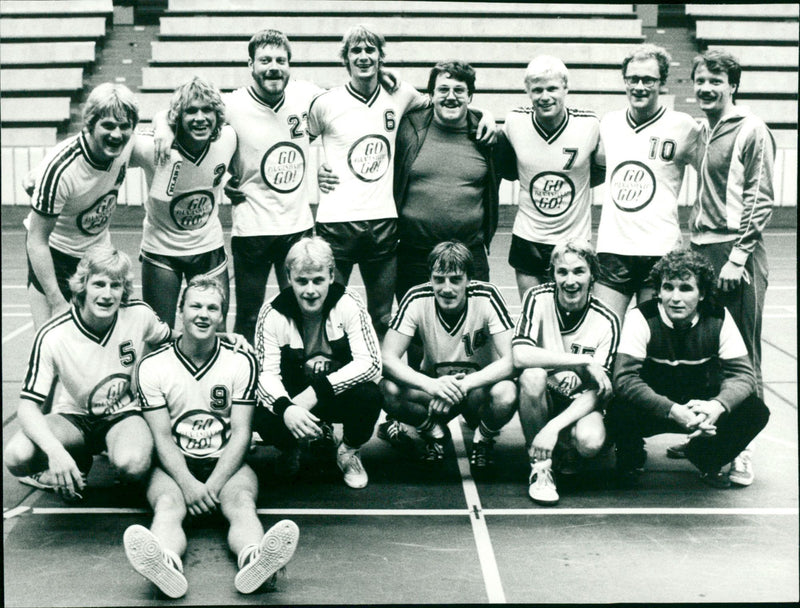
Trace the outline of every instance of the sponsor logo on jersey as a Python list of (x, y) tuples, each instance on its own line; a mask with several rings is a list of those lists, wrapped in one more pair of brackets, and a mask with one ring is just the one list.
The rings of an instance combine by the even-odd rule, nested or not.
[(555, 172), (546, 171), (536, 175), (530, 182), (529, 193), (535, 208), (539, 210), (542, 214), (551, 217), (556, 217), (565, 213), (571, 206), (575, 196), (575, 187), (572, 181), (565, 175)]
[(97, 417), (110, 416), (127, 408), (135, 401), (130, 385), (130, 376), (122, 373), (117, 373), (109, 376), (100, 381), (91, 391), (87, 400), (90, 415)]
[(182, 161), (178, 160), (173, 165), (172, 171), (170, 177), (166, 190), (166, 195), (171, 197), (174, 193), (181, 169), (182, 165)]
[(391, 159), (389, 142), (387, 138), (381, 135), (366, 135), (355, 142), (348, 153), (348, 166), (357, 178), (366, 182), (373, 182), (377, 181), (386, 174)]
[(640, 210), (649, 204), (654, 197), (656, 186), (655, 176), (646, 164), (636, 161), (628, 161), (622, 163), (613, 171), (609, 185), (611, 197), (616, 207), (625, 212), (634, 212)]
[(178, 227), (183, 230), (196, 230), (206, 225), (214, 209), (214, 196), (211, 191), (201, 190), (184, 194), (172, 200), (170, 207), (170, 213), (173, 220)]
[(303, 151), (299, 146), (289, 142), (281, 142), (271, 147), (264, 155), (261, 164), (261, 174), (264, 181), (269, 187), (278, 192), (289, 193), (297, 189), (303, 181), (306, 166)]
[(95, 236), (104, 230), (107, 226), (116, 206), (117, 202), (118, 190), (112, 190), (98, 199), (93, 205), (86, 209), (77, 216), (76, 221), (78, 229), (84, 234), (90, 236)]
[(174, 423), (172, 432), (176, 442), (182, 451), (196, 457), (205, 457), (217, 453), (227, 444), (230, 436), (230, 422), (216, 413), (202, 410), (194, 410), (184, 414)]

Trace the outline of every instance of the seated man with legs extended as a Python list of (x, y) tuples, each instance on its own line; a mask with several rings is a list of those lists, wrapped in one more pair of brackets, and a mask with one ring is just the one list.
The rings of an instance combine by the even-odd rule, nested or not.
[(633, 482), (645, 463), (644, 438), (663, 433), (686, 433), (690, 440), (686, 447), (686, 456), (699, 470), (703, 481), (715, 487), (729, 487), (730, 481), (722, 469), (735, 458), (766, 425), (770, 412), (757, 394), (754, 372), (743, 340), (729, 312), (713, 301), (716, 274), (710, 262), (701, 254), (686, 250), (676, 250), (666, 255), (653, 267), (650, 277), (657, 291), (656, 299), (644, 303), (627, 313), (614, 372), (615, 397), (609, 409), (609, 429), (616, 444), (618, 474), (623, 482)]
[(512, 343), (514, 365), (521, 369), (519, 414), (530, 459), (529, 497), (539, 504), (552, 505), (560, 500), (552, 472), (554, 458), (562, 471), (581, 461), (577, 458), (595, 457), (605, 444), (606, 434), (603, 417), (603, 406), (611, 391), (610, 372), (619, 337), (619, 322), (613, 311), (590, 293), (598, 267), (596, 255), (589, 242), (576, 239), (555, 245), (551, 257), (551, 274), (553, 282), (533, 287), (526, 292)]
[[(171, 331), (144, 302), (129, 300), (133, 289), (130, 258), (122, 252), (100, 244), (91, 248), (83, 255), (69, 283), (72, 294), (70, 310), (56, 316), (42, 326), (35, 337), (21, 394), (18, 416), (21, 428), (6, 445), (4, 459), (9, 471), (29, 485), (57, 492), (66, 498), (80, 499), (94, 454), (107, 450), (110, 464), (123, 479), (140, 480), (150, 470), (153, 441), (141, 415), (132, 374), (136, 364), (145, 351), (169, 340)], [(40, 409), (56, 382), (52, 412), (46, 415)]]
[[(446, 422), (461, 414), (475, 431), (470, 460), (472, 466), (481, 469), (491, 464), (494, 441), (501, 429), (512, 417), (516, 408), (517, 392), (511, 355), (511, 338), (513, 323), (499, 290), (493, 284), (471, 280), (474, 267), (472, 254), (466, 246), (456, 241), (447, 241), (437, 245), (428, 256), (430, 282), (414, 287), (405, 295), (386, 335), (383, 346), (385, 377), (382, 383), (386, 410), (392, 419), (380, 427), (379, 436), (398, 446), (411, 444), (400, 423), (413, 424), (426, 442), (425, 459), (434, 461), (443, 459)], [(401, 360), (416, 334), (421, 338), (424, 354), (419, 372)]]
[(336, 461), (349, 487), (359, 489), (367, 485), (368, 477), (360, 458), (360, 447), (370, 439), (381, 410), (382, 400), (377, 383), (382, 372), (379, 343), (369, 315), (360, 297), (353, 291), (334, 281), (334, 257), (330, 245), (320, 237), (306, 237), (294, 244), (286, 255), (285, 266), (290, 285), (261, 308), (254, 337), (260, 371), (254, 428), (266, 443), (278, 447), (283, 453), (284, 473), (294, 475), (299, 467), (299, 442), (332, 435), (331, 423), (343, 423), (343, 437), (336, 451)]
[(171, 598), (181, 597), (188, 591), (181, 560), (187, 544), (182, 525), (187, 513), (197, 516), (220, 510), (229, 523), (228, 544), (238, 561), (239, 571), (233, 584), (240, 593), (253, 593), (267, 581), (274, 582), (276, 574), (291, 558), (297, 546), (298, 528), (292, 521), (284, 520), (276, 524), (265, 534), (256, 511), (258, 481), (254, 472), (244, 461), (250, 442), (257, 378), (256, 358), (222, 342), (215, 334), (226, 308), (226, 291), (217, 280), (207, 275), (199, 275), (189, 281), (179, 305), (183, 317), (184, 333), (179, 339), (144, 358), (138, 369), (139, 393), (144, 415), (154, 438), (158, 463), (150, 478), (147, 495), (154, 512), (150, 530), (138, 524), (131, 526), (124, 533), (125, 551), (132, 566)]

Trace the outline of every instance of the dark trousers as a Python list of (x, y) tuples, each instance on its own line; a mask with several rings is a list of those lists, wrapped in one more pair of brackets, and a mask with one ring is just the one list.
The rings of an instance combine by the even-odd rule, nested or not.
[[(337, 395), (330, 399), (321, 399), (311, 411), (315, 415), (321, 420), (328, 423), (343, 423), (343, 440), (349, 447), (359, 447), (370, 439), (383, 406), (383, 397), (377, 385), (370, 382), (360, 384)], [(285, 425), (282, 417), (278, 417), (265, 407), (257, 407), (254, 415), (253, 428), (267, 444), (275, 446), (284, 451), (296, 447), (297, 441)]]
[[(702, 472), (715, 472), (735, 458), (766, 425), (769, 418), (769, 410), (762, 400), (753, 394), (729, 413), (723, 413), (717, 421), (717, 431), (715, 436), (698, 436), (689, 441), (687, 448), (687, 458)], [(672, 420), (648, 413), (635, 405), (620, 399), (614, 399), (606, 415), (607, 428), (617, 447), (617, 467), (623, 470), (644, 465), (643, 438), (665, 433), (686, 433), (685, 429)]]

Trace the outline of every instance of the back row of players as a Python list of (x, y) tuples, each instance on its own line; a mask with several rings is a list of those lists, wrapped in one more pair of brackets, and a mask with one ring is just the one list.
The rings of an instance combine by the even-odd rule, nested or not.
[[(761, 231), (770, 217), (773, 143), (764, 123), (732, 103), (742, 70), (730, 55), (707, 53), (693, 67), (693, 79), (708, 125), (659, 106), (659, 86), (666, 81), (670, 58), (663, 49), (643, 44), (621, 66), (631, 107), (603, 118), (565, 108), (568, 70), (555, 58), (538, 57), (529, 66), (524, 84), (534, 106), (512, 112), (492, 148), (472, 139), (480, 113), (470, 109), (475, 71), (458, 61), (440, 64), (432, 71), (427, 99), (383, 70), (384, 41), (362, 26), (345, 34), (342, 54), (351, 82), (327, 92), (289, 78), (290, 44), (278, 31), (259, 32), (249, 44), (253, 85), (222, 97), (199, 78), (177, 89), (167, 115), (156, 118), (156, 137), (132, 133), (138, 118), (135, 99), (123, 86), (103, 85), (91, 93), (84, 110), (85, 130), (48, 154), (36, 177), (27, 240), (31, 300), (37, 327), (56, 314), (37, 336), (25, 387), (19, 415), (24, 432), (6, 450), (6, 463), (19, 475), (50, 469), (50, 484), (74, 490), (83, 483), (79, 467), (63, 455), (63, 448), (101, 440), (114, 467), (140, 478), (149, 467), (149, 434), (137, 429), (138, 442), (116, 441), (120, 425), (141, 426), (142, 419), (124, 414), (135, 408), (130, 371), (146, 347), (168, 340), (169, 332), (152, 317), (116, 345), (113, 360), (124, 368), (68, 387), (70, 374), (53, 363), (58, 356), (70, 358), (74, 373), (92, 358), (75, 348), (43, 357), (44, 336), (63, 325), (105, 348), (118, 320), (113, 296), (79, 300), (68, 314), (69, 280), (86, 248), (110, 241), (107, 227), (127, 164), (144, 167), (150, 189), (141, 255), (144, 297), (172, 327), (181, 281), (204, 273), (220, 280), (217, 316), (187, 314), (194, 300), (183, 297), (184, 336), (169, 350), (199, 384), (218, 358), (186, 351), (188, 336), (223, 327), (227, 298), (227, 265), (217, 213), (225, 173), (232, 173), (233, 249), (237, 303), (236, 330), (255, 343), (261, 368), (255, 423), (261, 437), (283, 448), (289, 470), (296, 464), (296, 440), (326, 433), (321, 421), (345, 423), (337, 460), (349, 486), (362, 488), (368, 481), (357, 449), (371, 436), (383, 400), (391, 418), (378, 433), (402, 449), (413, 443), (402, 422), (417, 428), (429, 460), (442, 457), (446, 421), (460, 412), (476, 428), (470, 460), (477, 468), (489, 465), (494, 438), (518, 407), (532, 464), (528, 494), (543, 505), (559, 500), (550, 469), (559, 434), (568, 433), (581, 457), (595, 455), (606, 440), (602, 408), (611, 392), (611, 365), (618, 339), (618, 323), (634, 294), (644, 303), (658, 290), (659, 298), (641, 311), (619, 348), (624, 377), (666, 378), (663, 368), (654, 376), (648, 348), (659, 318), (670, 328), (687, 319), (698, 337), (684, 345), (682, 361), (713, 359), (717, 367), (675, 367), (691, 381), (649, 386), (660, 397), (614, 382), (618, 393), (647, 403), (647, 415), (615, 416), (619, 468), (628, 474), (644, 464), (642, 436), (675, 428), (694, 434), (686, 453), (711, 483), (752, 482), (752, 468), (740, 453), (767, 421), (760, 395), (760, 324), (767, 273)], [(171, 435), (189, 459), (219, 457), (217, 438), (233, 437), (233, 419), (195, 412), (166, 388), (140, 393), (161, 465), (175, 483), (149, 496), (160, 521), (157, 497), (180, 489), (192, 514), (225, 500), (220, 492), (243, 459), (244, 451), (197, 475), (213, 487), (208, 496), (183, 488), (184, 473), (166, 465), (163, 440)], [(512, 350), (510, 317), (496, 288), (469, 278), (489, 279), (486, 251), (496, 226), (498, 177), (520, 180), (520, 203), (509, 257), (525, 300)], [(715, 271), (686, 251), (655, 266), (680, 240), (676, 201), (686, 163), (698, 165), (701, 190), (691, 218), (693, 247), (710, 256)], [(303, 240), (314, 228), (305, 183), (309, 137), (321, 136), (324, 153), (316, 231), (329, 243)], [(270, 575), (286, 561), (261, 548), (246, 502), (247, 539), (239, 563)], [(590, 247), (589, 190), (606, 173), (606, 195), (598, 238), (599, 268)], [(210, 388), (210, 412), (252, 402), (252, 393), (221, 381)], [(53, 410), (79, 417), (55, 423), (68, 439), (55, 446), (39, 409), (57, 375)], [(369, 315), (361, 309), (358, 297), (331, 280), (344, 284), (356, 262), (366, 283)], [(293, 287), (262, 307), (266, 279), (273, 264), (281, 287)], [(418, 335), (423, 345), (422, 373), (400, 360)], [(120, 289), (124, 274), (84, 269), (84, 289), (94, 274), (106, 276), (102, 290)], [(719, 285), (733, 314), (699, 309)], [(152, 373), (170, 387), (177, 373), (163, 362)], [(444, 230), (466, 242), (434, 248)], [(139, 529), (130, 534), (133, 549), (153, 539)], [(166, 571), (131, 559), (153, 579)], [(278, 525), (287, 545), (297, 541), (288, 523)], [(374, 386), (382, 371), (378, 337), (383, 338), (383, 392)], [(166, 407), (171, 415), (154, 424), (151, 410)], [(86, 319), (105, 314), (111, 325), (93, 327)], [(401, 307), (387, 332), (395, 291)], [(491, 118), (484, 115), (486, 143), (494, 137)], [(294, 272), (285, 256), (299, 242)], [(722, 475), (721, 467), (734, 459), (732, 474)], [(521, 369), (518, 405), (514, 369)], [(465, 155), (464, 139), (479, 152)], [(555, 277), (555, 285), (528, 289)], [(244, 494), (256, 501), (249, 481)], [(565, 463), (576, 455), (563, 449)]]

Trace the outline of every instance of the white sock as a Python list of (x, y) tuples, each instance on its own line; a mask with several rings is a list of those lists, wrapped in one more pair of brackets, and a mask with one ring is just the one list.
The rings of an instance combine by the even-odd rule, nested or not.
[(172, 561), (180, 572), (183, 572), (183, 567), (181, 558), (173, 551), (167, 548), (162, 548), (163, 552), (166, 557)]
[(258, 545), (254, 543), (246, 546), (239, 552), (237, 562), (239, 570), (248, 562), (258, 549)]

